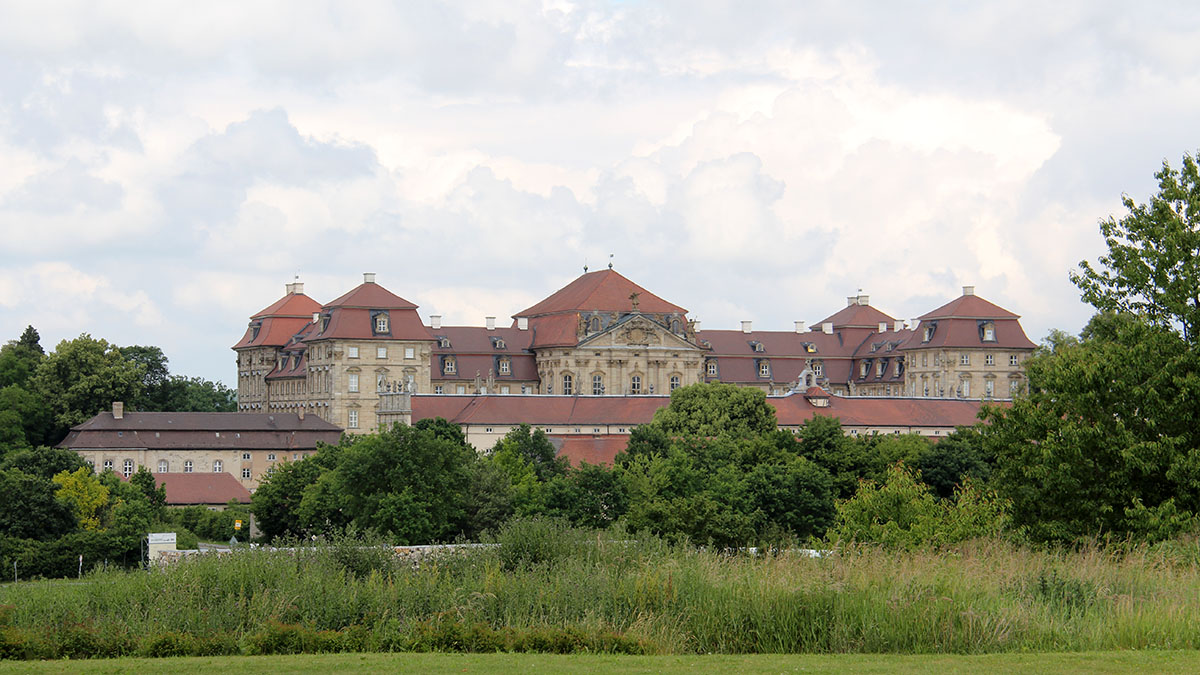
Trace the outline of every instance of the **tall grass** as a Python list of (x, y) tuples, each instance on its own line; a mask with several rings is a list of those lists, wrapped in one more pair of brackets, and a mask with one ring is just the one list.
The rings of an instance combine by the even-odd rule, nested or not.
[(79, 584), (40, 582), (0, 587), (0, 622), (11, 645), (24, 639), (25, 651), (9, 646), (9, 656), (70, 654), (53, 646), (62, 641), (101, 645), (93, 653), (178, 653), (427, 649), (572, 651), (585, 650), (683, 653), (816, 652), (977, 653), (1022, 650), (1086, 650), (1200, 647), (1200, 574), (1196, 541), (1162, 546), (1096, 546), (1076, 551), (1045, 552), (987, 539), (940, 551), (899, 552), (849, 544), (820, 559), (786, 552), (758, 557), (720, 553), (611, 530), (600, 533), (573, 529), (548, 521), (518, 521), (480, 548), (411, 561), (351, 541), (291, 551), (249, 551), (191, 559), (157, 572), (96, 572)]

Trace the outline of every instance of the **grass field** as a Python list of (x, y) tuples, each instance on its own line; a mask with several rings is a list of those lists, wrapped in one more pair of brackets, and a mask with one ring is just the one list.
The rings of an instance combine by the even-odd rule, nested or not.
[(735, 673), (744, 674), (767, 673), (1053, 673), (1200, 672), (1200, 651), (1123, 651), (1113, 652), (993, 654), (989, 655), (729, 655), (689, 656), (553, 655), (535, 654), (360, 654), (273, 656), (250, 656), (143, 659), (134, 658), (78, 661), (0, 662), (0, 672), (59, 673), (150, 673), (192, 672), (255, 673), (394, 672), (431, 673), (476, 673), (490, 675), (541, 673)]
[(1200, 551), (1195, 540), (1154, 547), (1096, 547), (1073, 551), (1035, 550), (989, 539), (944, 550), (898, 551), (849, 545), (821, 558), (785, 553), (761, 556), (732, 555), (662, 542), (528, 522), (507, 534), (501, 544), (418, 561), (398, 560), (389, 549), (367, 547), (356, 541), (300, 550), (250, 551), (185, 561), (163, 570), (95, 573), (82, 579), (0, 585), (0, 658), (15, 659), (136, 657), (223, 656), (295, 654), (468, 652), (529, 661), (493, 653), (676, 655), (739, 654), (998, 654), (1098, 652), (1171, 659), (1169, 650), (1200, 649)]

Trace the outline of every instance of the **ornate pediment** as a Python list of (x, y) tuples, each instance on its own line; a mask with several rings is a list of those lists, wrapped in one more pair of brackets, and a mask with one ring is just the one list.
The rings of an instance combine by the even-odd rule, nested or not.
[(638, 319), (634, 319), (620, 328), (615, 338), (616, 342), (629, 345), (657, 345), (662, 343), (662, 339), (658, 334), (662, 329), (657, 329), (648, 322)]

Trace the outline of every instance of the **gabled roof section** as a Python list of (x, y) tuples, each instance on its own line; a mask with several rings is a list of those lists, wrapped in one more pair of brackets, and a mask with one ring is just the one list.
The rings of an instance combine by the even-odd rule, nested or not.
[(326, 309), (338, 307), (349, 308), (374, 309), (418, 309), (416, 305), (401, 297), (394, 294), (382, 286), (372, 281), (366, 281), (340, 297), (325, 305)]
[(687, 310), (664, 300), (653, 294), (611, 269), (584, 274), (540, 302), (513, 317), (534, 317), (557, 313), (594, 310), (626, 312), (633, 311), (633, 302), (630, 297), (634, 293), (638, 294), (638, 310), (643, 313), (673, 313), (686, 314)]
[(302, 292), (291, 292), (281, 298), (274, 303), (255, 314), (250, 318), (257, 319), (268, 317), (282, 317), (311, 319), (312, 313), (320, 311), (321, 305)]
[(880, 322), (894, 323), (895, 319), (881, 311), (867, 304), (861, 304), (857, 303), (846, 307), (819, 322), (817, 326), (827, 323), (832, 323), (835, 329), (850, 328), (864, 328), (877, 329)]
[(921, 320), (952, 318), (991, 319), (1019, 319), (1019, 316), (994, 304), (972, 293), (963, 295), (956, 299), (920, 317)]

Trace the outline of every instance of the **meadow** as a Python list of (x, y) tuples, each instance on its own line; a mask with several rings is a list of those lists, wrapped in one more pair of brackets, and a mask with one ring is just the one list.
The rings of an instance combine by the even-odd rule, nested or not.
[(1071, 550), (1034, 550), (999, 540), (972, 541), (952, 548), (900, 551), (857, 545), (839, 546), (822, 558), (786, 551), (751, 556), (624, 534), (618, 529), (599, 532), (536, 520), (512, 522), (485, 546), (413, 561), (353, 539), (288, 550), (245, 550), (225, 556), (204, 556), (152, 571), (99, 571), (77, 580), (30, 582), (0, 586), (0, 656), (8, 659), (201, 656), (352, 652), (514, 652), (664, 655), (739, 654), (966, 654), (1197, 649), (1200, 643), (1200, 550), (1194, 540), (1153, 546), (1098, 545)]

